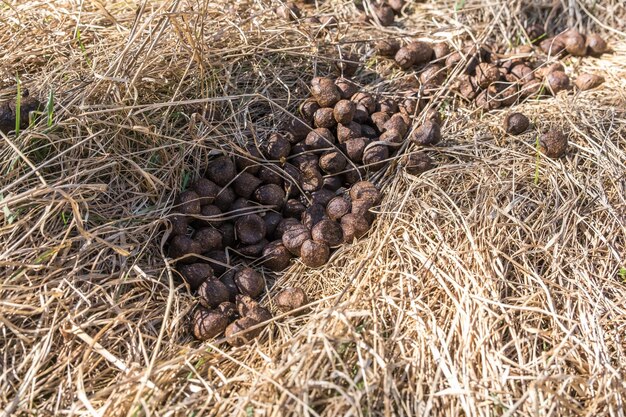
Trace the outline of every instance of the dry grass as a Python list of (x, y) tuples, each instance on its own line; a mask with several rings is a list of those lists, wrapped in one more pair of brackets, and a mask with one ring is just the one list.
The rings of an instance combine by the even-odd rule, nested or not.
[[(32, 94), (45, 99), (52, 90), (56, 104), (52, 127), (41, 121), (16, 138), (1, 136), (0, 311), (0, 407), (4, 415), (151, 416), (155, 415), (344, 416), (385, 415), (505, 416), (622, 415), (626, 392), (626, 277), (619, 272), (626, 267), (626, 47), (624, 6), (619, 1), (568, 1), (563, 13), (537, 2), (493, 0), (487, 3), (468, 0), (458, 12), (452, 0), (416, 5), (400, 27), (383, 29), (388, 33), (434, 38), (516, 40), (523, 25), (548, 18), (553, 25), (573, 24), (608, 35), (616, 51), (612, 56), (571, 61), (567, 71), (598, 70), (608, 79), (599, 90), (518, 105), (533, 119), (535, 129), (514, 139), (502, 132), (503, 111), (480, 115), (446, 100), (445, 142), (433, 151), (438, 168), (419, 177), (405, 175), (394, 161), (380, 181), (387, 193), (370, 237), (337, 252), (328, 266), (314, 271), (297, 264), (277, 279), (277, 286), (297, 282), (316, 300), (312, 313), (300, 318), (279, 317), (253, 344), (235, 350), (218, 343), (196, 343), (188, 333), (186, 318), (195, 301), (175, 277), (162, 251), (164, 218), (183, 183), (198, 173), (216, 148), (232, 153), (245, 138), (273, 128), (306, 94), (306, 84), (312, 75), (326, 73), (340, 52), (370, 53), (365, 41), (382, 33), (354, 23), (355, 7), (349, 2), (329, 1), (318, 12), (340, 15), (340, 28), (317, 34), (303, 25), (280, 22), (263, 2), (206, 2), (200, 1), (128, 2), (17, 1), (0, 3), (0, 99), (14, 95), (15, 73)], [(536, 133), (554, 124), (570, 132), (571, 149), (566, 159), (552, 160), (538, 157), (533, 147)], [(371, 89), (394, 93), (401, 75), (369, 55), (357, 79)]]

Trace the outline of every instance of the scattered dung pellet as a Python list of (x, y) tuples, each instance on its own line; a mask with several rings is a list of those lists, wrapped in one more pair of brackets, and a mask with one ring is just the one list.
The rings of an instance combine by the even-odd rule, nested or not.
[(336, 196), (336, 193), (328, 189), (322, 188), (323, 189), (311, 193), (311, 200), (313, 204), (319, 204), (323, 206), (326, 206), (330, 200)]
[(364, 105), (360, 104), (356, 104), (355, 112), (353, 118), (353, 122), (360, 123), (358, 124), (363, 124), (369, 121), (369, 114), (366, 107)]
[(291, 253), (287, 250), (282, 241), (275, 241), (270, 243), (264, 248), (262, 256), (262, 265), (274, 271), (281, 271), (285, 269), (290, 265), (291, 257)]
[(402, 9), (403, 8), (405, 4), (405, 0), (388, 0), (388, 2), (387, 2), (394, 12), (396, 14), (400, 14)]
[(346, 198), (342, 196), (337, 196), (328, 202), (326, 208), (326, 212), (329, 218), (334, 221), (339, 221), (344, 215), (348, 214), (351, 210), (351, 202)]
[(236, 199), (237, 198), (235, 193), (231, 187), (224, 187), (217, 194), (213, 203), (216, 206), (224, 213), (228, 212)]
[(216, 227), (218, 231), (222, 234), (222, 243), (224, 247), (231, 247), (235, 244), (236, 240), (235, 225), (231, 222), (224, 222)]
[(283, 218), (279, 224), (278, 225), (274, 233), (274, 239), (281, 239), (285, 232), (293, 227), (297, 227), (299, 225), (303, 225), (297, 219), (293, 218)]
[(249, 199), (253, 192), (261, 185), (263, 181), (255, 176), (246, 172), (241, 172), (235, 179), (232, 185), (233, 189), (237, 195), (246, 199)]
[(512, 113), (506, 116), (504, 123), (506, 132), (513, 135), (518, 135), (522, 133), (528, 129), (530, 122), (526, 116), (521, 113)]
[(348, 184), (353, 184), (361, 180), (365, 177), (365, 167), (352, 167), (346, 170), (342, 175), (343, 177), (343, 181)]
[(449, 55), (448, 56), (445, 61), (445, 66), (450, 69), (454, 68), (464, 60), (463, 56), (458, 52), (454, 52)]
[(353, 121), (345, 125), (343, 124), (337, 124), (337, 140), (341, 145), (351, 139), (361, 137), (362, 135), (361, 125)]
[(241, 197), (238, 197), (233, 203), (230, 209), (230, 212), (234, 214), (241, 214), (245, 212), (249, 212), (255, 205), (249, 200), (245, 198)]
[(432, 59), (433, 54), (433, 50), (431, 46), (427, 43), (419, 41), (414, 41), (406, 46), (415, 53), (415, 60), (414, 64), (419, 65), (427, 63)]
[(458, 90), (459, 93), (465, 100), (470, 101), (475, 99), (478, 94), (479, 90), (477, 86), (472, 78), (467, 78), (459, 83)]
[(383, 39), (375, 42), (373, 46), (376, 54), (382, 56), (386, 57), (393, 58), (397, 52), (400, 48), (400, 42), (396, 39), (391, 38), (387, 39)]
[(302, 141), (311, 130), (311, 127), (301, 120), (295, 117), (291, 117), (287, 123), (282, 125), (284, 131), (290, 132), (293, 136), (293, 140), (296, 142)]
[(392, 115), (398, 112), (399, 111), (398, 104), (395, 100), (388, 98), (383, 98), (376, 102), (376, 109), (374, 109), (378, 112), (384, 112), (390, 115)]
[(194, 312), (192, 319), (192, 331), (195, 338), (202, 341), (208, 340), (213, 338), (224, 332), (228, 324), (228, 317), (221, 312), (207, 309), (203, 307), (199, 307)]
[(239, 295), (236, 301), (236, 305), (238, 314), (243, 317), (248, 317), (253, 319), (260, 323), (268, 321), (272, 319), (272, 316), (270, 312), (267, 308), (261, 306), (257, 301), (250, 297), (246, 295)]
[(330, 174), (336, 174), (344, 170), (347, 162), (346, 159), (341, 152), (337, 151), (328, 151), (320, 156), (319, 161), (319, 166), (325, 173)]
[(447, 75), (444, 67), (438, 64), (430, 64), (425, 67), (420, 74), (419, 78), (422, 85), (426, 88), (437, 88), (442, 85), (445, 81)]
[(339, 78), (334, 82), (340, 94), (341, 99), (349, 99), (358, 92), (358, 86), (353, 82), (344, 78)]
[(308, 229), (302, 224), (298, 224), (286, 230), (282, 236), (282, 242), (285, 248), (291, 253), (296, 256), (300, 256), (300, 252), (302, 244), (307, 240), (311, 239), (311, 235)]
[(328, 190), (335, 191), (339, 190), (343, 185), (343, 183), (340, 177), (338, 176), (329, 176), (324, 178), (323, 183), (323, 188)]
[[(315, 112), (314, 117), (314, 124), (316, 128), (326, 128), (330, 129), (336, 126), (337, 122), (334, 115), (335, 109), (331, 108), (320, 108)], [(342, 102), (340, 101), (338, 104)]]
[(378, 170), (383, 168), (386, 162), (389, 157), (389, 148), (384, 145), (372, 145), (366, 147), (363, 154), (363, 164), (369, 169), (374, 170)]
[(360, 181), (354, 184), (349, 191), (350, 197), (353, 202), (357, 200), (364, 200), (369, 201), (373, 205), (377, 203), (381, 197), (380, 192), (374, 184), (369, 181), (363, 180), (365, 181)]
[(292, 159), (292, 161), (298, 168), (301, 174), (305, 170), (312, 168), (316, 168), (318, 165), (318, 156), (311, 152), (302, 154)]
[(206, 176), (212, 181), (216, 184), (220, 186), (225, 186), (233, 180), (237, 174), (236, 167), (234, 163), (228, 157), (224, 156), (211, 161), (208, 166), (206, 172)]
[(311, 236), (314, 241), (324, 243), (330, 247), (334, 247), (340, 245), (343, 240), (343, 233), (340, 225), (336, 222), (332, 220), (328, 219), (324, 219), (318, 223), (312, 228), (311, 232)]
[(259, 257), (269, 242), (268, 240), (264, 238), (260, 241), (256, 243), (247, 245), (238, 245), (236, 249), (239, 254), (244, 257), (249, 258), (253, 258), (255, 259)]
[(475, 106), (485, 111), (491, 110), (499, 108), (501, 103), (495, 98), (496, 92), (490, 89), (486, 89), (488, 90), (484, 90), (477, 95), (475, 99)]
[(403, 137), (397, 131), (393, 130), (386, 130), (385, 132), (381, 134), (378, 140), (382, 142), (386, 142), (390, 145), (392, 146), (395, 144), (401, 144), (403, 141)]
[(294, 198), (300, 195), (301, 193), (300, 183), (302, 182), (302, 178), (301, 171), (291, 164), (286, 162), (283, 167), (284, 179), (284, 188), (286, 195), (290, 198)]
[(417, 152), (406, 155), (403, 160), (403, 166), (407, 173), (414, 175), (419, 175), (433, 168), (432, 159), (424, 152)]
[(172, 229), (171, 236), (179, 235), (186, 235), (188, 231), (189, 220), (187, 217), (179, 215), (175, 215), (170, 217), (170, 222)]
[(419, 128), (415, 130), (411, 136), (411, 140), (415, 143), (419, 145), (433, 145), (438, 143), (441, 139), (441, 132), (439, 124), (434, 122), (431, 120), (426, 120)]
[(319, 169), (315, 166), (309, 166), (302, 170), (301, 181), (301, 186), (304, 191), (311, 192), (321, 189), (323, 184), (323, 177)]
[(240, 241), (245, 245), (257, 243), (263, 239), (266, 234), (265, 223), (259, 215), (255, 214), (248, 214), (238, 218), (235, 223), (235, 230), (237, 238)]
[(273, 211), (268, 211), (263, 214), (263, 219), (265, 223), (266, 231), (266, 236), (274, 236), (275, 231), (277, 227), (283, 219), (283, 217), (280, 213)]
[(579, 90), (584, 91), (589, 90), (597, 87), (601, 85), (605, 80), (603, 76), (592, 74), (582, 74), (577, 77), (575, 84)]
[(331, 126), (334, 126), (338, 123), (344, 124), (348, 124), (352, 121), (355, 114), (356, 109), (356, 105), (353, 101), (342, 99), (335, 106), (333, 110), (333, 116), (335, 123)]
[(370, 211), (374, 205), (370, 200), (362, 199), (360, 200), (353, 200), (351, 206), (351, 213), (364, 216), (366, 220), (373, 219), (373, 213)]
[(295, 313), (298, 315), (305, 314), (307, 309), (300, 309), (309, 303), (307, 295), (301, 288), (295, 287), (288, 287), (279, 292), (274, 298), (274, 302), (279, 310), (286, 313), (296, 310), (299, 310)]
[(393, 24), (395, 17), (393, 9), (389, 5), (385, 3), (380, 3), (378, 4), (374, 4), (371, 6), (374, 13), (378, 19), (379, 23), (383, 26), (389, 26)]
[(543, 84), (538, 80), (534, 80), (521, 86), (520, 91), (522, 97), (535, 97), (540, 95), (543, 90)]
[(280, 168), (273, 164), (269, 163), (261, 167), (259, 171), (258, 176), (262, 183), (267, 184), (274, 184), (278, 185), (282, 187), (284, 183), (284, 179), (280, 173)]
[(408, 131), (409, 125), (402, 114), (393, 114), (389, 119), (383, 126), (383, 130), (387, 131), (389, 130), (393, 130), (399, 133), (401, 137), (404, 137)]
[(388, 114), (384, 112), (374, 112), (371, 116), (371, 120), (378, 130), (382, 132), (384, 129), (384, 125), (390, 118), (389, 114)]
[(260, 273), (248, 267), (244, 267), (235, 274), (234, 280), (241, 294), (251, 296), (249, 297), (255, 298), (259, 296), (265, 288), (265, 281)]
[(440, 125), (441, 125), (442, 121), (442, 119), (441, 115), (437, 109), (434, 108), (430, 108), (426, 113), (426, 115), (425, 120), (429, 120)]
[(533, 69), (526, 65), (521, 64), (514, 66), (511, 70), (510, 75), (506, 77), (509, 82), (515, 82), (528, 83), (534, 79), (534, 74)]
[(274, 184), (266, 184), (256, 189), (254, 193), (254, 197), (256, 201), (263, 205), (269, 206), (273, 208), (281, 208), (284, 204), (286, 195), (282, 187), (278, 185)]
[(237, 155), (235, 159), (236, 168), (240, 172), (246, 172), (250, 174), (256, 175), (259, 171), (260, 165), (258, 161), (263, 159), (262, 155), (254, 144), (250, 144), (245, 146), (245, 153), (242, 155)]
[(417, 52), (405, 46), (399, 49), (395, 54), (394, 58), (396, 62), (401, 69), (406, 70), (413, 66), (417, 60)]
[(311, 98), (307, 98), (299, 107), (299, 111), (304, 120), (313, 124), (315, 112), (321, 108), (315, 99)]
[(544, 40), (540, 42), (540, 49), (545, 53), (550, 56), (558, 55), (560, 53), (565, 50), (565, 44), (560, 38), (556, 37), (552, 37)]
[(360, 137), (348, 140), (344, 144), (346, 154), (350, 160), (357, 164), (362, 162), (363, 153), (368, 142), (367, 138)]
[(276, 14), (281, 18), (288, 21), (292, 21), (297, 20), (301, 18), (301, 12), (299, 8), (292, 2), (287, 2), (282, 4), (276, 8)]
[(283, 208), (283, 214), (285, 217), (300, 218), (302, 213), (307, 209), (299, 200), (295, 199), (288, 199)]
[(476, 82), (479, 87), (484, 88), (488, 87), (491, 84), (496, 81), (500, 78), (500, 74), (496, 65), (489, 63), (479, 63), (476, 69)]
[(317, 77), (312, 80), (311, 87), (311, 93), (321, 107), (332, 107), (342, 98), (337, 87), (332, 79), (324, 77)]
[(220, 189), (218, 185), (211, 181), (205, 178), (201, 177), (192, 184), (191, 188), (199, 197), (199, 202), (202, 206), (212, 204), (214, 200)]
[[(175, 259), (180, 258), (186, 255), (195, 254), (201, 254), (201, 249), (198, 243), (192, 239), (187, 236), (181, 235), (177, 235), (170, 240), (168, 253), (170, 257)], [(188, 259), (188, 262), (193, 260), (192, 259)]]
[(438, 60), (442, 59), (448, 56), (450, 52), (450, 48), (446, 42), (438, 42), (432, 46), (434, 58)]
[(564, 33), (558, 36), (563, 43), (568, 53), (575, 56), (585, 56), (587, 49), (585, 40), (584, 36), (579, 33), (576, 29), (569, 29)]
[(208, 252), (214, 250), (223, 248), (223, 237), (221, 233), (217, 230), (211, 227), (205, 227), (197, 230), (193, 236), (193, 240), (197, 242), (202, 252)]
[(537, 68), (535, 72), (535, 75), (540, 78), (544, 78), (550, 73), (554, 71), (559, 71), (564, 72), (565, 70), (563, 66), (560, 62), (556, 62), (544, 65), (543, 65)]
[(207, 263), (212, 267), (214, 271), (216, 276), (219, 276), (225, 273), (228, 267), (229, 262), (229, 258), (224, 250), (219, 250), (215, 251), (211, 251), (203, 255), (207, 258)]
[(227, 301), (222, 303), (214, 310), (218, 312), (219, 312), (228, 318), (229, 321), (234, 320), (237, 316), (238, 312), (237, 311), (236, 305), (232, 302), (231, 301)]
[(322, 266), (327, 263), (330, 256), (330, 251), (329, 247), (324, 243), (318, 242), (311, 239), (304, 242), (301, 247), (301, 259), (303, 263), (309, 267), (313, 268), (317, 268)]
[(200, 214), (201, 210), (200, 197), (196, 192), (188, 190), (180, 193), (176, 200), (174, 208), (175, 208), (177, 212), (187, 215), (193, 215)]
[(607, 43), (603, 38), (596, 34), (589, 34), (586, 38), (587, 53), (592, 56), (598, 57), (609, 50)]
[(279, 133), (274, 133), (270, 135), (265, 147), (265, 152), (266, 156), (270, 159), (276, 160), (280, 160), (288, 157), (291, 151), (291, 144), (284, 136)]
[(247, 343), (259, 335), (262, 329), (260, 328), (253, 330), (249, 330), (250, 328), (259, 324), (257, 321), (249, 317), (244, 317), (236, 320), (228, 325), (225, 330), (224, 334), (229, 344), (234, 347), (240, 347)]
[(361, 133), (363, 138), (368, 139), (374, 139), (378, 136), (378, 132), (377, 131), (374, 127), (364, 124), (362, 124), (361, 127)]
[(344, 238), (344, 242), (350, 243), (366, 234), (369, 229), (369, 224), (367, 220), (361, 215), (350, 213), (343, 216), (340, 222), (342, 229)]
[(325, 207), (319, 204), (313, 204), (308, 207), (306, 211), (302, 215), (302, 223), (306, 228), (311, 229), (320, 221), (326, 218), (326, 214)]
[(364, 106), (368, 114), (373, 114), (376, 110), (376, 102), (374, 98), (371, 94), (364, 92), (359, 92), (351, 97), (351, 101), (355, 103), (357, 106), (360, 105)]
[(204, 217), (204, 219), (197, 219), (196, 224), (204, 227), (208, 226), (212, 226), (216, 227), (222, 224), (224, 220), (221, 220), (222, 211), (216, 206), (211, 204), (211, 205), (202, 205), (200, 216)]
[(239, 293), (239, 290), (235, 282), (234, 278), (237, 271), (234, 269), (230, 269), (219, 277), (219, 280), (225, 285), (229, 292), (229, 301), (234, 302), (236, 297)]
[(312, 150), (323, 149), (328, 148), (333, 146), (335, 142), (335, 137), (329, 129), (325, 128), (316, 128), (307, 135), (305, 140), (306, 146)]
[(540, 136), (539, 143), (540, 151), (550, 158), (560, 158), (566, 153), (568, 144), (567, 136), (560, 130), (552, 129)]
[(553, 94), (556, 94), (561, 91), (570, 89), (570, 80), (568, 76), (564, 72), (560, 71), (554, 71), (546, 75), (546, 83), (548, 87)]
[(183, 278), (189, 285), (192, 291), (196, 291), (200, 286), (203, 282), (209, 279), (214, 278), (214, 272), (210, 265), (205, 263), (192, 263), (190, 264), (183, 264), (177, 267), (179, 272)]
[(206, 308), (215, 308), (221, 303), (229, 300), (230, 294), (228, 288), (219, 280), (212, 278), (203, 282), (198, 289), (199, 303)]

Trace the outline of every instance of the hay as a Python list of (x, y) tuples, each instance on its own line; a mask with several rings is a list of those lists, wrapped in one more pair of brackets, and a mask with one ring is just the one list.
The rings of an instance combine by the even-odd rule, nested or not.
[[(385, 28), (383, 33), (458, 41), (460, 34), (505, 43), (523, 36), (522, 26), (551, 17), (550, 25), (573, 24), (608, 35), (616, 54), (574, 61), (570, 68), (602, 71), (608, 82), (594, 91), (517, 105), (537, 127), (515, 139), (502, 131), (503, 110), (481, 116), (449, 99), (442, 146), (431, 149), (438, 167), (417, 178), (403, 173), (394, 161), (378, 179), (386, 191), (379, 218), (368, 237), (337, 252), (326, 267), (314, 271), (297, 264), (277, 279), (277, 285), (301, 284), (315, 302), (311, 314), (297, 318), (281, 316), (250, 345), (233, 350), (218, 342), (197, 344), (188, 332), (187, 315), (195, 301), (175, 277), (163, 253), (164, 220), (180, 187), (199, 172), (215, 151), (236, 152), (244, 139), (271, 129), (304, 98), (311, 75), (328, 72), (340, 54), (367, 51), (366, 41), (382, 33), (356, 23), (353, 3), (333, 1), (320, 5), (320, 13), (339, 15), (340, 28), (326, 33), (278, 20), (265, 2), (66, 2), (16, 1), (3, 4), (0, 19), (0, 99), (12, 98), (16, 73), (30, 92), (44, 100), (52, 90), (56, 104), (51, 127), (42, 120), (16, 138), (2, 137), (1, 143), (0, 308), (0, 408), (4, 415), (309, 415), (314, 416), (407, 415), (621, 415), (626, 391), (626, 343), (622, 338), (626, 319), (626, 259), (626, 61), (625, 14), (620, 2), (564, 2), (565, 12), (535, 2), (437, 2), (411, 6), (401, 28)], [(535, 133), (556, 125), (570, 133), (571, 150), (566, 158), (554, 161), (536, 156)], [(396, 92), (402, 76), (377, 58), (369, 58), (357, 80), (374, 91)]]

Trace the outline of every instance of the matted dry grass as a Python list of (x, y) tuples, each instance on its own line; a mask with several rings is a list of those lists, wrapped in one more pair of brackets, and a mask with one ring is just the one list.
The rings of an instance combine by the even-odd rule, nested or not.
[[(401, 27), (383, 29), (387, 33), (454, 39), (469, 34), (478, 39), (515, 40), (523, 25), (552, 16), (551, 24), (573, 24), (608, 35), (616, 54), (573, 61), (567, 71), (599, 70), (608, 82), (595, 91), (517, 105), (531, 117), (535, 128), (515, 139), (502, 131), (503, 110), (480, 116), (450, 100), (445, 105), (444, 144), (432, 150), (438, 167), (417, 178), (406, 174), (393, 162), (379, 181), (386, 191), (378, 219), (368, 237), (337, 252), (326, 267), (314, 271), (297, 264), (278, 278), (276, 285), (302, 284), (315, 301), (310, 314), (299, 318), (278, 317), (253, 344), (237, 349), (192, 340), (186, 320), (195, 300), (174, 276), (162, 250), (164, 219), (181, 184), (198, 173), (216, 148), (232, 153), (244, 138), (272, 127), (304, 97), (310, 76), (326, 73), (339, 50), (367, 52), (366, 41), (383, 33), (354, 23), (354, 5), (332, 1), (318, 10), (340, 15), (340, 28), (318, 36), (303, 25), (281, 22), (270, 12), (267, 2), (95, 2), (18, 0), (0, 4), (0, 96), (11, 98), (17, 73), (24, 87), (43, 100), (53, 90), (56, 104), (52, 127), (41, 121), (17, 137), (2, 137), (0, 148), (2, 222), (0, 228), (0, 407), (4, 415), (151, 416), (155, 415), (340, 416), (393, 415), (498, 416), (623, 415), (626, 387), (626, 279), (619, 271), (626, 266), (626, 51), (623, 4), (618, 1), (565, 1), (565, 12), (551, 13), (551, 5), (514, 1), (466, 2), (458, 12), (451, 0), (416, 5)], [(558, 161), (538, 157), (534, 147), (535, 134), (553, 125), (569, 131), (571, 146), (567, 157)], [(374, 91), (394, 92), (399, 74), (375, 58), (365, 57), (367, 67), (356, 78)]]

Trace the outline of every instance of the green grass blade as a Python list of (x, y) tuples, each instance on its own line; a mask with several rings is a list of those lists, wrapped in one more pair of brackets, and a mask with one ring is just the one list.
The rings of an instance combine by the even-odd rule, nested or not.
[(47, 104), (46, 102), (47, 123), (47, 127), (51, 127), (53, 122), (54, 108), (54, 91), (50, 90), (48, 97)]
[(16, 109), (15, 112), (16, 112), (15, 119), (15, 137), (19, 136), (20, 131), (21, 117), (21, 84), (20, 80), (19, 75), (16, 75), (17, 83)]

